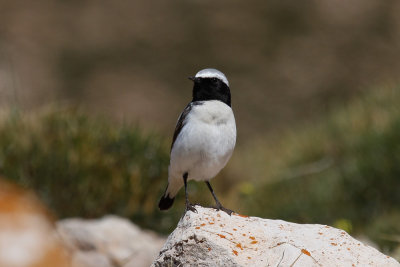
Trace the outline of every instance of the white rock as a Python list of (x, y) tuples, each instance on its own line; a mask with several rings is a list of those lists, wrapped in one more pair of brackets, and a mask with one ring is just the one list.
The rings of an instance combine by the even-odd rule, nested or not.
[(57, 222), (57, 229), (64, 242), (73, 254), (73, 260), (74, 266), (80, 267), (115, 266), (149, 266), (156, 257), (165, 240), (150, 231), (144, 231), (126, 219), (121, 218), (114, 216), (108, 216), (97, 220), (67, 219)]
[(93, 266), (100, 267), (113, 267), (113, 265), (108, 258), (108, 257), (98, 252), (94, 251), (75, 251), (72, 256), (72, 259), (71, 266), (75, 267), (89, 267)]
[(277, 220), (262, 219), (255, 217), (247, 217), (236, 214), (230, 216), (223, 212), (212, 209), (196, 206), (198, 213), (189, 212), (183, 217), (174, 231), (168, 238), (157, 259), (151, 265), (155, 267), (164, 266), (400, 266), (400, 264), (392, 258), (381, 253), (377, 250), (364, 244), (348, 235), (345, 231), (323, 225), (298, 224)]

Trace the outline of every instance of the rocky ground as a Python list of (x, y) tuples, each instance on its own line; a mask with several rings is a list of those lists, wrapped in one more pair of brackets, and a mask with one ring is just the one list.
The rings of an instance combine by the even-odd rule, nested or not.
[(32, 193), (22, 190), (15, 186), (0, 181), (0, 267), (34, 267), (38, 266), (77, 267), (98, 267), (187, 266), (400, 266), (397, 261), (360, 241), (353, 238), (344, 231), (325, 225), (297, 224), (279, 220), (271, 220), (234, 214), (230, 216), (223, 212), (213, 209), (196, 206), (197, 213), (187, 212), (180, 221), (177, 227), (166, 240), (154, 233), (141, 229), (126, 219), (114, 216), (106, 216), (96, 220), (66, 219), (56, 222)]

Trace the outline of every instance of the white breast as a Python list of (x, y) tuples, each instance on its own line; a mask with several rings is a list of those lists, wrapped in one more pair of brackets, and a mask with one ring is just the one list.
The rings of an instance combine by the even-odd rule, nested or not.
[(169, 179), (182, 179), (183, 173), (188, 172), (190, 179), (204, 181), (209, 180), (215, 176), (227, 163), (233, 151), (236, 140), (236, 128), (234, 116), (232, 110), (228, 105), (216, 100), (206, 101), (201, 105), (195, 105), (189, 113), (181, 132), (175, 142), (172, 150), (169, 171)]

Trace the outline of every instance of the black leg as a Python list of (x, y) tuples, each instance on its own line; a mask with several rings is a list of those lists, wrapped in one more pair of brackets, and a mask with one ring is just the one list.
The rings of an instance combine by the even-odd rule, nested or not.
[(221, 203), (220, 203), (213, 190), (210, 183), (207, 180), (206, 183), (216, 203), (216, 207), (214, 207), (218, 210), (221, 210), (225, 212), (229, 215), (231, 215), (233, 211), (228, 209), (224, 208)]
[(187, 188), (187, 182), (188, 174), (187, 172), (183, 174), (184, 185), (185, 189), (185, 214), (186, 212), (186, 211), (190, 210), (190, 211), (198, 213), (197, 212), (197, 211), (194, 206), (195, 205), (193, 205), (189, 202)]

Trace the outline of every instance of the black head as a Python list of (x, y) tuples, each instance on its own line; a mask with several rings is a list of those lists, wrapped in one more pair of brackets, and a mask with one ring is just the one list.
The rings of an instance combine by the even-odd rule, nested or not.
[(231, 97), (229, 85), (228, 81), (223, 73), (217, 70), (213, 69), (206, 69), (197, 73), (195, 77), (190, 77), (188, 78), (194, 81), (193, 94), (193, 101), (218, 100), (230, 106), (231, 106)]

